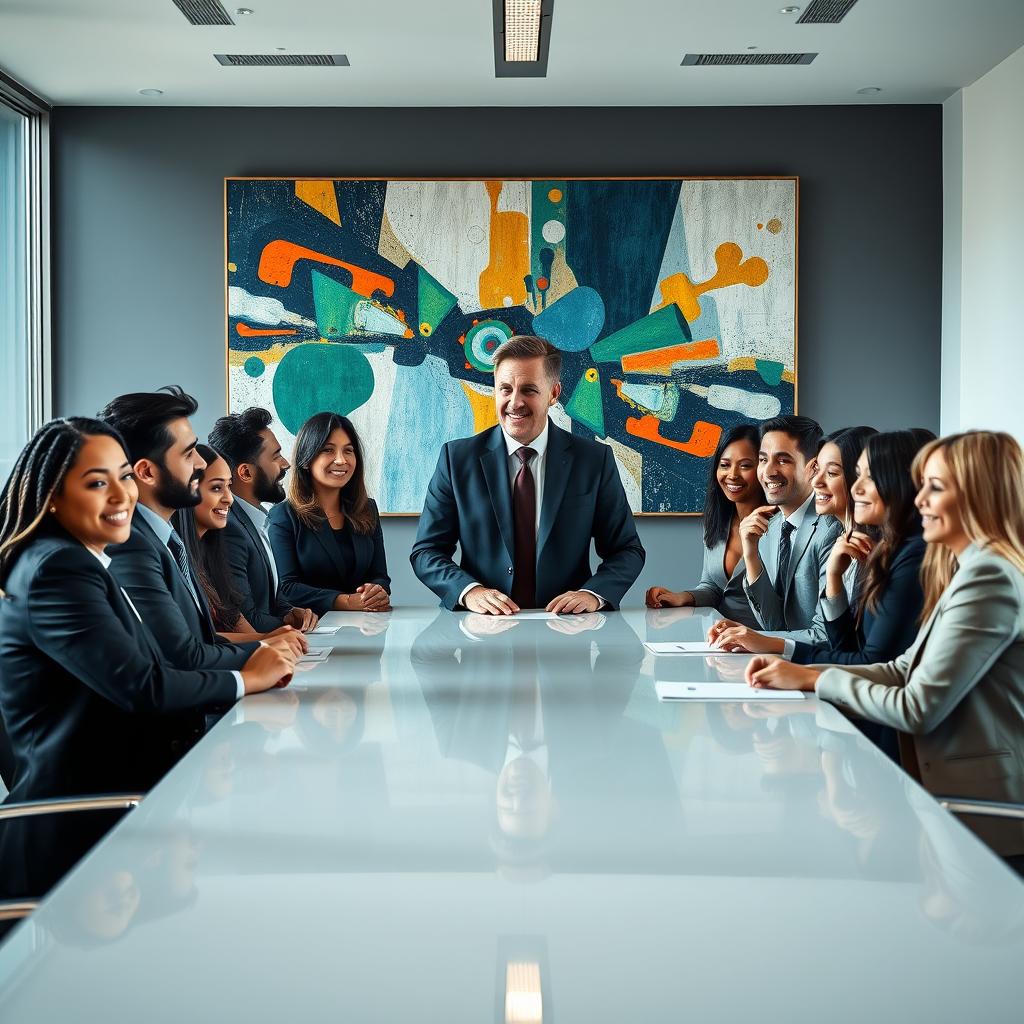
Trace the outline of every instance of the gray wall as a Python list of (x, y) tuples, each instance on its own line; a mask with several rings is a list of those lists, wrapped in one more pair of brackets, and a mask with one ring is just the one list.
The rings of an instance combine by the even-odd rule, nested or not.
[[(799, 300), (799, 408), (829, 428), (866, 422), (886, 430), (914, 424), (939, 429), (942, 169), (940, 106), (864, 106), (731, 108), (397, 109), (58, 108), (53, 119), (55, 412), (93, 413), (114, 394), (179, 382), (198, 397), (201, 407), (196, 426), (201, 435), (224, 409), (223, 177), (235, 175), (381, 176), (800, 175)], [(645, 587), (658, 583), (680, 587), (695, 581), (701, 561), (700, 520), (645, 517), (637, 522), (648, 556), (646, 569), (626, 601), (641, 604)], [(385, 530), (397, 603), (435, 603), (407, 566), (416, 519), (388, 519)]]

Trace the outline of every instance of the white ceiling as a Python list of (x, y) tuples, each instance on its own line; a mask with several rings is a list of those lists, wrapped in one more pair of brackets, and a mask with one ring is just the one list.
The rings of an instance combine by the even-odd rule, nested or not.
[[(545, 79), (496, 79), (493, 74), (492, 0), (226, 0), (229, 13), (245, 2), (256, 12), (233, 27), (192, 27), (170, 0), (0, 0), (0, 68), (55, 104), (89, 105), (416, 106), (708, 105), (773, 104), (936, 103), (977, 79), (1024, 44), (1024, 0), (860, 0), (840, 25), (804, 26), (779, 11), (785, 0), (555, 0), (548, 74)], [(679, 67), (686, 52), (742, 52), (752, 45), (765, 52), (819, 52), (809, 67)], [(291, 53), (347, 53), (349, 68), (236, 68), (219, 66), (213, 53), (274, 53), (281, 46)], [(866, 85), (884, 89), (877, 97), (856, 95)], [(162, 88), (158, 98), (141, 97), (139, 88)]]

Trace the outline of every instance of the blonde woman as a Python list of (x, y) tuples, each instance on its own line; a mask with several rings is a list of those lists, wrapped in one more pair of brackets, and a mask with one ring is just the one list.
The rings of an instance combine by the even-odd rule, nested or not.
[[(949, 436), (925, 445), (915, 460), (913, 470), (927, 551), (921, 573), (925, 597), (922, 626), (909, 650), (892, 662), (862, 666), (792, 666), (774, 658), (754, 657), (746, 671), (751, 686), (807, 690), (863, 718), (901, 730), (901, 758), (905, 767), (932, 793), (1024, 803), (1024, 453), (1009, 434), (979, 431)], [(1024, 853), (1024, 832), (1019, 825), (994, 832), (971, 821), (972, 827), (1019, 867)]]

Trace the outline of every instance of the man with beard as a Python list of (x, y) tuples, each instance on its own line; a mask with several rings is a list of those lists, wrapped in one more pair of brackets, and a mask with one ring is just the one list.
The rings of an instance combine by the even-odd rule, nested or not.
[(318, 617), (311, 609), (291, 607), (279, 594), (279, 574), (267, 534), (267, 515), (261, 503), (276, 504), (286, 499), (282, 481), (290, 466), (283, 454), (278, 440), (270, 428), (272, 415), (264, 408), (252, 407), (241, 413), (234, 413), (217, 420), (208, 438), (210, 446), (217, 450), (229, 465), (232, 473), (231, 490), (236, 500), (230, 510), (223, 537), (235, 591), (242, 597), (241, 612), (257, 632), (270, 632), (285, 624), (306, 632), (316, 625)]
[[(169, 662), (179, 669), (241, 669), (260, 642), (232, 644), (218, 637), (204, 593), (187, 558), (184, 544), (170, 522), (174, 510), (198, 505), (199, 475), (206, 465), (196, 450), (197, 439), (188, 418), (197, 411), (197, 402), (179, 387), (169, 386), (156, 393), (131, 393), (114, 398), (98, 415), (120, 433), (134, 472), (139, 496), (128, 542), (107, 549), (112, 560), (110, 568), (143, 621), (149, 627)], [(304, 638), (297, 631), (287, 630), (263, 643), (283, 644), (295, 649), (304, 648)], [(238, 674), (239, 696), (245, 691)]]

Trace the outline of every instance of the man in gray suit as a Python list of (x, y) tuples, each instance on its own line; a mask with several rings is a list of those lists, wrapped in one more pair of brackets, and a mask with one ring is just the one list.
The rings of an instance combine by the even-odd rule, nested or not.
[[(797, 642), (828, 643), (818, 599), (825, 585), (825, 573), (828, 557), (843, 527), (834, 517), (816, 514), (808, 469), (821, 444), (822, 432), (818, 422), (803, 416), (781, 416), (762, 423), (758, 475), (769, 503), (745, 517), (740, 527), (746, 573), (743, 585), (751, 609), (762, 630), (770, 631), (782, 644), (775, 652), (790, 658)], [(724, 619), (713, 626), (708, 637), (728, 650), (754, 650), (766, 654), (763, 643), (745, 644), (751, 630), (737, 623)]]

